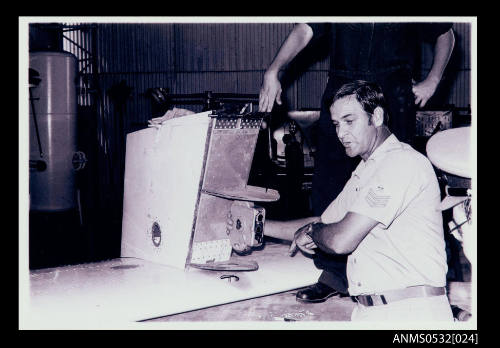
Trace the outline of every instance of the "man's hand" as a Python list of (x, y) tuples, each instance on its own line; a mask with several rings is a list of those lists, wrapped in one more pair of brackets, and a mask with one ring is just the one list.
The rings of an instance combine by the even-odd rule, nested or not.
[(259, 95), (259, 112), (271, 112), (275, 101), (278, 105), (282, 105), (281, 96), (282, 89), (281, 84), (278, 78), (277, 73), (273, 72), (265, 72), (263, 81)]
[(439, 81), (437, 78), (429, 77), (424, 80), (418, 83), (413, 82), (413, 86), (412, 90), (415, 96), (415, 104), (421, 107), (424, 107), (429, 99), (430, 99), (435, 92), (439, 83)]
[(434, 50), (434, 54), (432, 66), (426, 79), (417, 84), (413, 83), (413, 92), (415, 96), (415, 104), (423, 107), (435, 92), (450, 58), (453, 50), (455, 40), (453, 30), (451, 27), (448, 31), (442, 34), (437, 38)]
[(296, 252), (298, 248), (305, 253), (312, 255), (316, 253), (313, 249), (318, 248), (308, 233), (311, 233), (314, 227), (314, 223), (310, 223), (300, 228), (295, 232), (294, 239), (292, 243), (288, 252), (289, 256), (293, 256)]

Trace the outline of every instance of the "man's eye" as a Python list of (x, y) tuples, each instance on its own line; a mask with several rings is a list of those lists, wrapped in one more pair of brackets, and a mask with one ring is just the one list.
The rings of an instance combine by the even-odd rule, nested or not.
[(353, 121), (351, 120), (346, 120), (346, 124), (351, 125)]

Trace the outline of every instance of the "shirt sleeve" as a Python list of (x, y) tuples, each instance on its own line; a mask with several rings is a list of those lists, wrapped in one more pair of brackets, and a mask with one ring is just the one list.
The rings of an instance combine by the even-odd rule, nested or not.
[(332, 23), (319, 23), (315, 22), (317, 23), (305, 23), (311, 28), (313, 32), (313, 36), (311, 39), (310, 44), (314, 44), (317, 42), (326, 38), (330, 35), (331, 27)]
[(345, 187), (334, 201), (333, 200), (321, 215), (321, 222), (326, 223), (334, 223), (339, 221), (343, 219), (347, 212), (347, 206), (348, 202), (347, 191)]
[(407, 160), (399, 158), (386, 159), (376, 172), (360, 187), (357, 197), (353, 202), (349, 209), (350, 212), (354, 212), (371, 218), (381, 223), (387, 228), (399, 214), (403, 211), (418, 192), (418, 171), (415, 165)]
[(420, 34), (423, 40), (432, 43), (436, 41), (439, 36), (445, 33), (450, 30), (453, 26), (453, 23), (422, 23), (420, 27)]

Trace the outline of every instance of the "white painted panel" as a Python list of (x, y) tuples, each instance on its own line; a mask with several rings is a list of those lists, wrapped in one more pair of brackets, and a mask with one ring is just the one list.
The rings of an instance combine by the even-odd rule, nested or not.
[[(183, 269), (187, 258), (202, 170), (209, 121), (208, 112), (176, 118), (166, 121), (159, 129), (149, 128), (128, 134), (127, 138), (122, 231), (122, 257), (135, 257)], [(153, 243), (152, 234), (152, 227), (155, 222), (161, 227), (161, 240), (158, 246)]]
[[(289, 246), (282, 244), (267, 244), (263, 250), (255, 251), (247, 256), (234, 256), (234, 260), (257, 261), (260, 269), (250, 272), (218, 272), (195, 269), (183, 270), (134, 258), (121, 258), (103, 262), (30, 271), (30, 312), (20, 320), (26, 328), (105, 328), (163, 316), (286, 291), (315, 283), (321, 273), (314, 265), (312, 260), (300, 254), (290, 257), (286, 253)], [(240, 280), (229, 282), (219, 277), (223, 274), (236, 274)]]

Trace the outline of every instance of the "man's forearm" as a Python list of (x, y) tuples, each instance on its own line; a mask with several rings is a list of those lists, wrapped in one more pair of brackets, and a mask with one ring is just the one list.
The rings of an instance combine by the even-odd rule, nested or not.
[(341, 254), (340, 250), (336, 249), (335, 237), (338, 232), (338, 228), (336, 228), (336, 224), (325, 224), (321, 223), (313, 225), (313, 229), (309, 234), (318, 248), (327, 253), (332, 254)]
[(290, 33), (285, 41), (279, 50), (276, 56), (271, 64), (267, 70), (268, 73), (277, 73), (284, 67), (306, 46), (311, 39), (313, 35), (312, 29), (306, 24), (301, 23), (296, 25)]
[(454, 46), (455, 41), (454, 34), (452, 28), (449, 31), (441, 35), (437, 38), (436, 43), (434, 49), (434, 57), (432, 66), (427, 78), (433, 80), (438, 83), (440, 81), (451, 56)]
[(309, 217), (305, 218), (285, 221), (269, 220), (265, 220), (264, 231), (264, 235), (267, 236), (277, 238), (282, 240), (291, 241), (294, 239), (294, 235), (297, 230), (301, 227), (309, 223), (314, 222), (319, 222), (321, 217)]
[(312, 230), (309, 234), (316, 245), (318, 247), (326, 253), (335, 254), (348, 254), (355, 250), (359, 244), (366, 236), (379, 222), (369, 217), (352, 212), (348, 212), (344, 218), (338, 222), (326, 224), (315, 224), (312, 226)]

